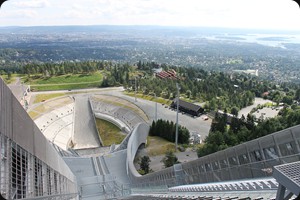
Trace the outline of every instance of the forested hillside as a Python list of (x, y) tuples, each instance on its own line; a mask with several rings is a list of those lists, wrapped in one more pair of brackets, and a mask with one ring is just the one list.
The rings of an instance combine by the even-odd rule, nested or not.
[(245, 119), (244, 115), (241, 119), (233, 118), (229, 127), (227, 124), (227, 114), (217, 114), (215, 119), (213, 121), (209, 135), (205, 138), (204, 145), (197, 150), (198, 158), (230, 147), (267, 135), (290, 127), (300, 124), (300, 106), (294, 105), (291, 107), (287, 106), (279, 112), (279, 116), (273, 118), (262, 120), (258, 120), (257, 125), (255, 122), (254, 116), (249, 114)]

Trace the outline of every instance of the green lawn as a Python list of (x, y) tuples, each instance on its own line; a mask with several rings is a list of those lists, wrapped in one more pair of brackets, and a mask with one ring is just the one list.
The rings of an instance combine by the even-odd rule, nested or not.
[(30, 117), (34, 120), (36, 117), (40, 115), (41, 114), (34, 111), (29, 111), (28, 113)]
[[(155, 100), (155, 97), (150, 95), (146, 95), (139, 93), (136, 94), (137, 98), (139, 98), (151, 101), (157, 102), (163, 104), (169, 105), (173, 102), (171, 100), (162, 98), (161, 97), (157, 97)], [(130, 96), (134, 97), (135, 96), (134, 92), (124, 92), (124, 94)]]
[(57, 76), (49, 77), (45, 78), (40, 76), (34, 76), (28, 81), (25, 83), (31, 85), (31, 89), (35, 91), (57, 90), (64, 90), (81, 89), (94, 87), (98, 87), (100, 86), (103, 79), (102, 73), (98, 72), (97, 73), (89, 74), (72, 74)]
[(47, 100), (58, 97), (66, 95), (66, 93), (55, 93), (51, 94), (40, 94), (36, 95), (33, 103), (39, 103), (45, 100)]
[(122, 134), (119, 128), (113, 124), (104, 120), (98, 119), (96, 119), (96, 124), (101, 138), (104, 146), (109, 146), (113, 144), (120, 144), (126, 136), (125, 134)]
[(101, 84), (101, 82), (96, 82), (94, 83), (82, 83), (70, 84), (52, 85), (31, 85), (30, 87), (32, 91), (41, 91), (58, 90), (66, 90), (81, 89), (90, 88), (99, 87)]
[(16, 80), (16, 76), (17, 78), (18, 74), (12, 74), (11, 78), (9, 80), (7, 75), (1, 75), (1, 77), (4, 81), (6, 84), (10, 84), (15, 82)]
[(147, 144), (146, 148), (148, 152), (148, 155), (151, 156), (163, 155), (168, 151), (175, 151), (175, 144), (168, 141), (162, 138), (155, 136), (148, 136), (147, 140)]

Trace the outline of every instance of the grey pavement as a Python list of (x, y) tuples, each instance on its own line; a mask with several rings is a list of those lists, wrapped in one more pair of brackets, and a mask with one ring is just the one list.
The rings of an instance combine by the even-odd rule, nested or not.
[[(197, 153), (196, 151), (192, 151), (189, 147), (185, 152), (176, 152), (175, 154), (178, 159), (179, 163), (183, 163), (198, 159)], [(150, 158), (151, 162), (149, 163), (149, 167), (154, 171), (159, 171), (165, 168), (162, 162), (161, 161), (165, 155), (159, 155), (157, 156), (151, 156)], [(137, 154), (137, 157), (141, 157), (147, 155), (147, 149), (140, 149)], [(136, 169), (138, 169), (140, 168), (138, 163), (135, 163)]]
[(263, 117), (263, 119), (272, 118), (278, 115), (279, 111), (284, 107), (272, 108), (265, 107), (262, 109), (257, 110), (255, 113), (252, 114), (258, 119), (261, 117)]
[(62, 93), (72, 94), (77, 93), (88, 93), (108, 91), (115, 91), (113, 90), (122, 91), (123, 89), (123, 87), (111, 87), (107, 88), (96, 88), (82, 89), (66, 90), (60, 90), (48, 91), (32, 92), (33, 95), (41, 94), (45, 94)]
[(95, 122), (91, 107), (90, 107), (87, 95), (77, 95), (75, 98), (75, 119), (74, 128), (73, 143), (75, 144), (74, 149), (91, 148), (100, 146), (100, 142)]
[[(211, 120), (210, 119), (205, 121), (202, 117), (200, 117), (194, 118), (190, 116), (185, 114), (179, 113), (179, 124), (188, 128), (190, 132), (195, 131), (199, 133), (203, 139), (208, 135), (210, 128), (211, 124)], [(123, 98), (137, 105), (138, 106), (146, 113), (149, 118), (151, 122), (155, 119), (155, 102), (137, 98), (137, 102), (135, 102), (135, 98), (130, 96), (124, 95), (122, 92), (118, 91), (111, 91), (109, 94)], [(163, 119), (171, 121), (176, 122), (176, 111), (170, 109), (159, 103), (157, 103), (157, 119)]]
[(265, 100), (262, 98), (258, 98), (256, 97), (253, 105), (249, 106), (244, 108), (239, 111), (238, 115), (239, 119), (243, 114), (246, 118), (249, 112), (250, 113), (253, 108), (258, 107), (256, 106), (260, 104), (261, 105), (262, 105), (266, 103), (273, 102), (269, 100)]

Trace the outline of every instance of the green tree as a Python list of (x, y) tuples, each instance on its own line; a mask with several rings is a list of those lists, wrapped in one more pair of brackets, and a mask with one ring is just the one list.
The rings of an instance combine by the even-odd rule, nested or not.
[(10, 80), (11, 79), (12, 73), (9, 71), (7, 74), (7, 80)]
[(178, 164), (179, 163), (178, 159), (175, 154), (171, 151), (167, 151), (164, 158), (160, 161), (164, 163), (165, 168), (173, 166), (174, 164)]
[(150, 167), (149, 165), (151, 161), (149, 157), (150, 156), (144, 156), (141, 158), (140, 165), (140, 169), (144, 171), (144, 174), (148, 174), (151, 170), (150, 171)]
[(191, 90), (187, 90), (186, 93), (187, 98), (190, 98), (192, 93)]
[(231, 112), (230, 113), (235, 116), (237, 117), (238, 115), (238, 111), (240, 110), (236, 107), (232, 107), (231, 110)]

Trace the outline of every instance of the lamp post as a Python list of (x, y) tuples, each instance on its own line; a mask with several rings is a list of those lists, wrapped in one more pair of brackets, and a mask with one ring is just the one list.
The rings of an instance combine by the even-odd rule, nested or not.
[(137, 88), (136, 76), (135, 78), (135, 102), (137, 102), (137, 96), (136, 98)]
[(178, 120), (179, 104), (179, 92), (180, 88), (178, 84), (179, 83), (176, 83), (177, 93), (177, 104), (176, 108), (177, 106), (176, 119), (176, 128), (175, 143), (175, 152), (177, 152), (178, 140)]
[(155, 123), (157, 120), (157, 98), (156, 93), (154, 93), (155, 97)]

